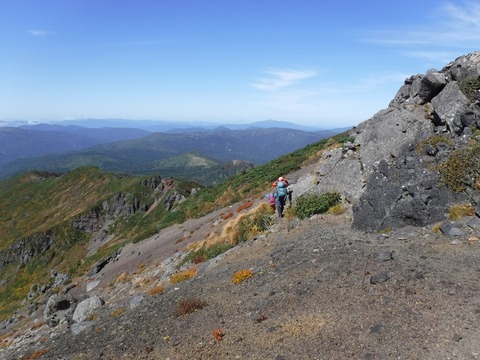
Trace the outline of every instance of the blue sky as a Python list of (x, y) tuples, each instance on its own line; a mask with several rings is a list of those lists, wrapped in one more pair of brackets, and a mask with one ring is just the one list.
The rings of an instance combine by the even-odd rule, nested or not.
[(119, 118), (141, 120), (206, 121), (224, 123), (242, 123), (272, 119), (326, 128), (356, 125), (387, 106), (407, 77), (440, 68), (460, 56), (480, 49), (480, 1), (405, 0), (399, 1), (373, 0), (326, 1), (314, 0), (102, 0), (1, 0), (0, 5), (0, 120), (51, 120), (93, 118)]

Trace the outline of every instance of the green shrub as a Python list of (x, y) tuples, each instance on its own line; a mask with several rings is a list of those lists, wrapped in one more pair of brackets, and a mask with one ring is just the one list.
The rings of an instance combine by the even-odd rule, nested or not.
[(333, 206), (340, 202), (341, 196), (337, 193), (325, 193), (320, 195), (311, 193), (302, 195), (298, 198), (296, 204), (293, 209), (295, 215), (302, 219), (307, 218), (315, 214), (325, 213)]
[(477, 93), (479, 89), (480, 91), (480, 76), (472, 79), (465, 80), (459, 83), (459, 86), (461, 90), (466, 96), (469, 100), (473, 102), (473, 101), (477, 100)]
[(464, 191), (467, 186), (474, 186), (480, 175), (480, 144), (476, 141), (463, 148), (454, 151), (450, 157), (439, 165), (440, 177), (440, 185), (449, 187), (452, 191), (459, 192)]
[(349, 136), (348, 133), (343, 133), (341, 138), (340, 136), (338, 139), (338, 142), (343, 144), (347, 142), (352, 142), (352, 144), (355, 140), (355, 137)]

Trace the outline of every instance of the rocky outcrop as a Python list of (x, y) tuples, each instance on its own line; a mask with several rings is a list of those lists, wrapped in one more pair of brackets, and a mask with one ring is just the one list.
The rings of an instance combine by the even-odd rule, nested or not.
[(141, 182), (141, 185), (147, 188), (151, 189), (155, 189), (159, 187), (162, 183), (162, 177), (158, 175), (155, 175), (150, 178), (146, 179)]
[(17, 263), (25, 265), (29, 262), (38, 254), (45, 252), (51, 248), (55, 241), (55, 234), (51, 231), (43, 233), (35, 234), (20, 240), (14, 243), (5, 250), (0, 252), (0, 268), (1, 268), (10, 263)]
[[(107, 200), (103, 201), (101, 205), (94, 208), (87, 213), (83, 214), (72, 221), (72, 227), (88, 233), (96, 232), (105, 228), (105, 223), (118, 217), (129, 217), (134, 215), (139, 211), (144, 213), (148, 211), (149, 205), (141, 201), (133, 194), (125, 192), (121, 192)], [(176, 187), (176, 182), (172, 179), (164, 179), (156, 175), (141, 181), (141, 185), (150, 191), (152, 191), (155, 198), (159, 198), (165, 195), (167, 191)], [(167, 202), (170, 204), (173, 200), (169, 198)], [(169, 204), (167, 208), (171, 207)]]
[(91, 233), (99, 230), (102, 228), (105, 221), (105, 215), (100, 207), (96, 207), (86, 214), (83, 214), (77, 218), (72, 221), (72, 226), (75, 228), (87, 233)]
[[(295, 184), (297, 196), (310, 191), (321, 193), (329, 191), (339, 192), (352, 206), (355, 227), (368, 231), (407, 225), (421, 226), (444, 220), (452, 203), (466, 202), (476, 206), (479, 196), (473, 186), (460, 193), (440, 184), (439, 164), (448, 159), (455, 150), (463, 148), (470, 141), (476, 141), (473, 137), (475, 130), (480, 129), (480, 108), (478, 99), (469, 98), (465, 92), (465, 82), (480, 79), (480, 51), (458, 58), (440, 71), (430, 70), (424, 75), (416, 75), (407, 79), (387, 108), (380, 111), (371, 118), (361, 123), (349, 132), (350, 141), (341, 148), (328, 151), (323, 156), (314, 173)], [(428, 141), (435, 137), (444, 137), (444, 141)]]
[[(131, 193), (125, 192), (121, 192), (104, 201), (99, 205), (84, 213), (71, 221), (71, 226), (77, 230), (89, 234), (96, 245), (94, 250), (96, 250), (109, 235), (109, 227), (114, 221), (120, 217), (128, 218), (134, 215), (139, 211), (145, 213), (149, 210), (149, 205), (143, 202)], [(16, 263), (24, 265), (30, 262), (34, 257), (47, 251), (55, 246), (56, 235), (54, 230), (38, 233), (18, 240), (4, 250), (0, 251), (0, 268), (11, 263)], [(152, 196), (159, 201), (161, 200), (167, 210), (173, 209), (175, 205), (184, 201), (186, 197), (175, 190), (177, 184), (175, 180), (171, 179), (164, 179), (157, 175), (147, 179), (142, 180), (141, 185), (145, 187)]]

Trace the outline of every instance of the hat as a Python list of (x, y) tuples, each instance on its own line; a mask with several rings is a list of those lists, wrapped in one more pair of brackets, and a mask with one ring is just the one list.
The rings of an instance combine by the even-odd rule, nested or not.
[(285, 178), (283, 177), (279, 177), (278, 181), (285, 181)]

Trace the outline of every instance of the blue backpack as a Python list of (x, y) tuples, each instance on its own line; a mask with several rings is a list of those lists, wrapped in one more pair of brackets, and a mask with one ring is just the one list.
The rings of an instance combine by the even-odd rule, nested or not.
[(278, 196), (285, 196), (287, 193), (287, 187), (285, 183), (281, 181), (278, 181), (277, 184), (277, 192)]

